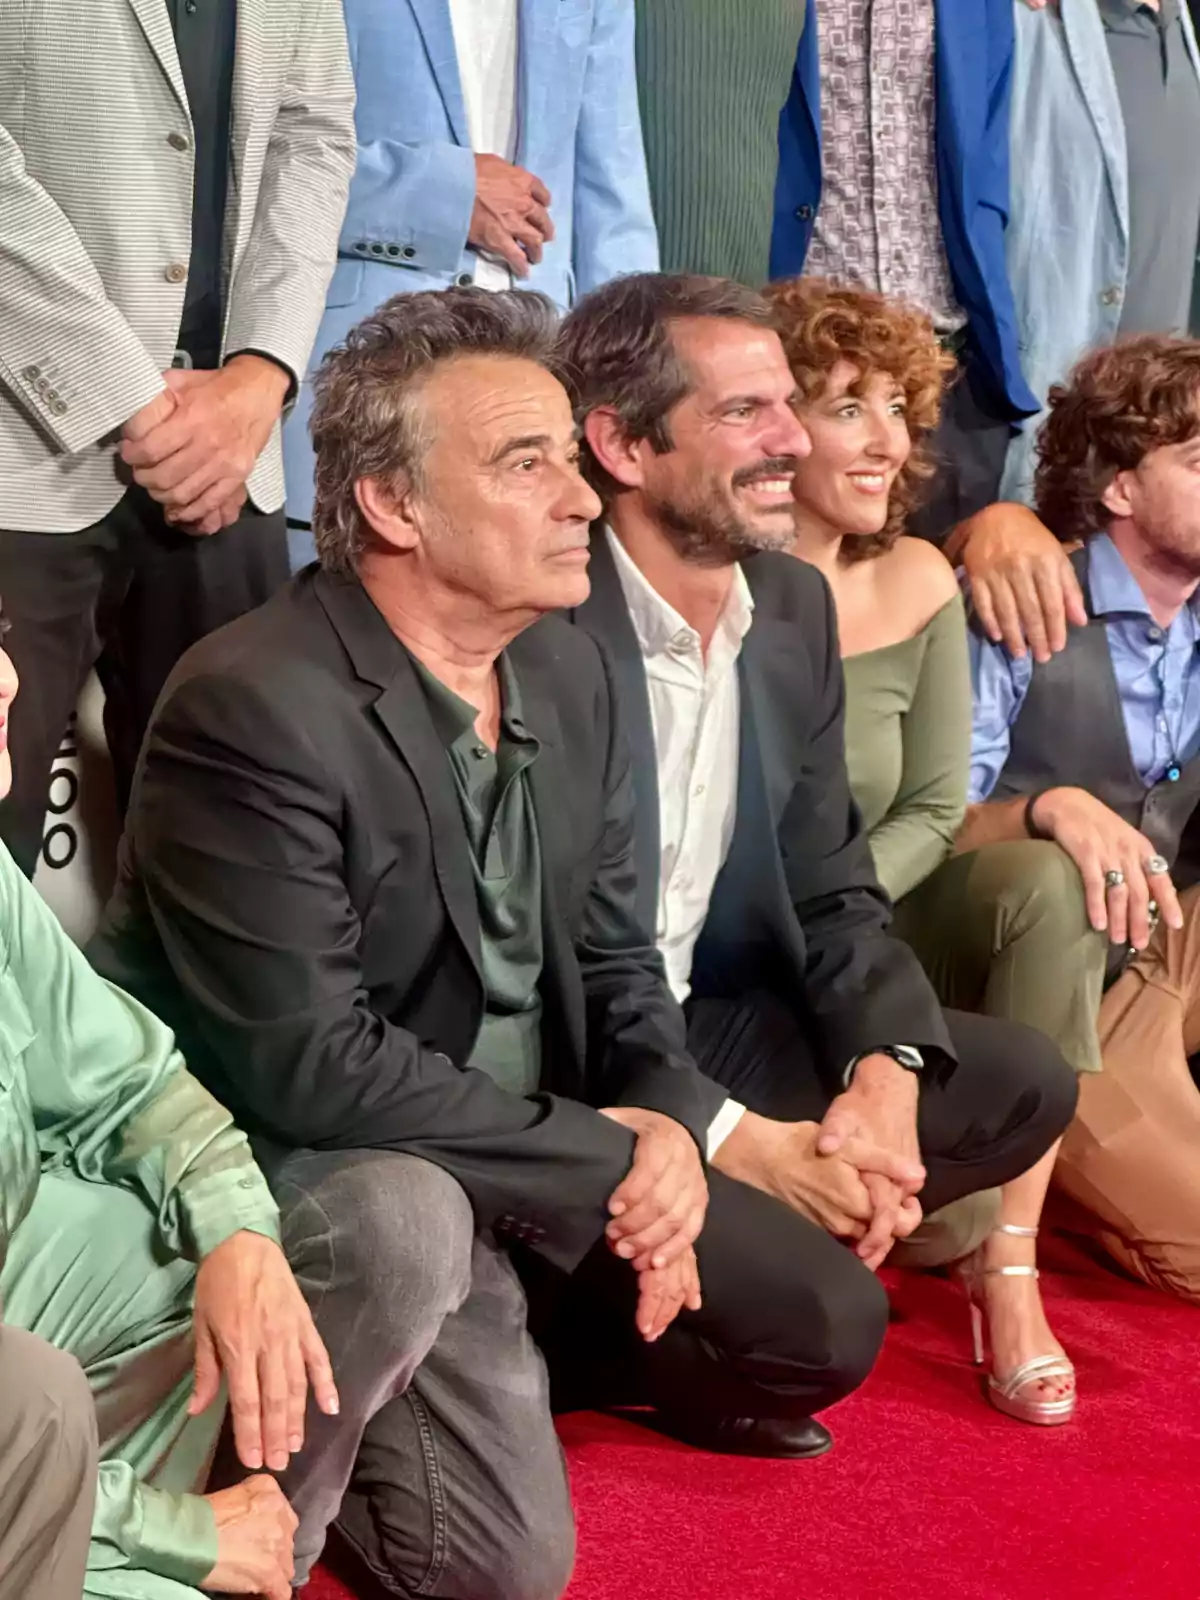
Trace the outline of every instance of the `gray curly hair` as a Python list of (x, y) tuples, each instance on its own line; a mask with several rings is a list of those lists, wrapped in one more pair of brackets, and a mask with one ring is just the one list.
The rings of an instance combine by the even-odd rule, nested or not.
[(397, 491), (420, 483), (423, 460), (432, 440), (432, 424), (420, 405), (420, 392), (436, 368), (455, 357), (483, 354), (525, 359), (555, 371), (556, 313), (544, 295), (527, 292), (489, 292), (473, 287), (456, 287), (442, 291), (396, 294), (350, 331), (344, 343), (329, 350), (313, 378), (314, 400), (310, 428), (316, 459), (313, 531), (320, 563), (328, 570), (352, 574), (367, 542), (367, 529), (355, 496), (356, 482), (367, 477), (395, 484)]

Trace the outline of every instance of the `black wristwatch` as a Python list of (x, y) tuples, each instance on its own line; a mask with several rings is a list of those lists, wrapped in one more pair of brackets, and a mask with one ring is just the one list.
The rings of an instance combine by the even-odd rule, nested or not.
[(925, 1073), (925, 1061), (920, 1051), (914, 1047), (905, 1045), (882, 1046), (867, 1054), (883, 1055), (897, 1062), (901, 1067), (919, 1077)]

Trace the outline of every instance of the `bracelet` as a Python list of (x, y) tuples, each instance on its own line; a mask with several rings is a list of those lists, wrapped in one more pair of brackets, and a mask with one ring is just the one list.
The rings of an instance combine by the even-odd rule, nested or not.
[(1023, 812), (1023, 823), (1026, 834), (1032, 839), (1044, 841), (1049, 841), (1053, 837), (1038, 826), (1033, 815), (1033, 809), (1036, 804), (1049, 790), (1044, 788), (1035, 792), (1027, 799)]

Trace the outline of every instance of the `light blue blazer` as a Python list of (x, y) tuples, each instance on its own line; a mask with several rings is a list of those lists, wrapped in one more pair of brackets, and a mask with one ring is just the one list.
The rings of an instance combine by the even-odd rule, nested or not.
[[(309, 369), (354, 325), (394, 293), (444, 288), (474, 272), (475, 254), (465, 246), (475, 194), (475, 174), (448, 0), (345, 0), (345, 15), (356, 82), (358, 155), (334, 273)], [(518, 164), (538, 175), (551, 191), (556, 236), (521, 287), (542, 290), (563, 310), (584, 292), (622, 272), (658, 269), (657, 239), (650, 199), (638, 107), (634, 46), (634, 0), (519, 0)], [(307, 522), (312, 514), (312, 458), (307, 429), (312, 394), (306, 382), (284, 432), (289, 516)]]
[[(1015, 48), (1011, 134), (1011, 200), (1006, 242), (1023, 374), (1042, 408), (1052, 385), (1065, 378), (1076, 361), (1089, 349), (1112, 342), (1117, 335), (1129, 265), (1128, 161), (1123, 116), (1097, 0), (1063, 0), (1044, 10), (1032, 12), (1023, 0), (1015, 0)], [(1032, 496), (1036, 439), (1045, 411), (1025, 422), (1010, 449), (1001, 490), (1003, 497), (1028, 501)], [(1200, 68), (1192, 22), (1184, 7), (1184, 24), (1194, 65)]]

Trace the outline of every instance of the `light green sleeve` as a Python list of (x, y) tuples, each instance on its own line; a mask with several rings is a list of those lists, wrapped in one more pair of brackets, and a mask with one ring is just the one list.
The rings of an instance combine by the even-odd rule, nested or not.
[(871, 832), (870, 843), (879, 880), (892, 899), (898, 900), (924, 880), (948, 857), (965, 813), (969, 771), (972, 706), (964, 607), (960, 596), (955, 596), (937, 612), (926, 628), (926, 647), (912, 701), (903, 723), (903, 754), (901, 784), (890, 809)]
[[(239, 1230), (251, 1230), (278, 1240), (278, 1211), (245, 1139), (228, 1114), (186, 1070), (169, 1030), (135, 1000), (97, 976), (0, 845), (0, 886), (7, 967), (19, 988), (36, 1035), (25, 1056), (26, 1075), (42, 1162), (64, 1164), (86, 1179), (130, 1187), (141, 1193), (155, 1212), (163, 1245), (174, 1254), (200, 1259)], [(195, 1587), (211, 1571), (217, 1557), (216, 1534), (210, 1506), (198, 1495), (169, 1493), (144, 1486), (127, 1462), (111, 1461), (100, 1466), (91, 1548), (112, 1556), (100, 1564), (127, 1567)]]
[(61, 1161), (85, 1178), (136, 1188), (155, 1210), (164, 1246), (173, 1252), (199, 1260), (238, 1230), (248, 1229), (278, 1240), (278, 1213), (270, 1192), (230, 1114), (188, 1073), (169, 1030), (139, 1003), (97, 975), (5, 851), (0, 847), (0, 880), (9, 970), (16, 979), (37, 1035), (27, 1055), (27, 1077), (42, 1160)]

